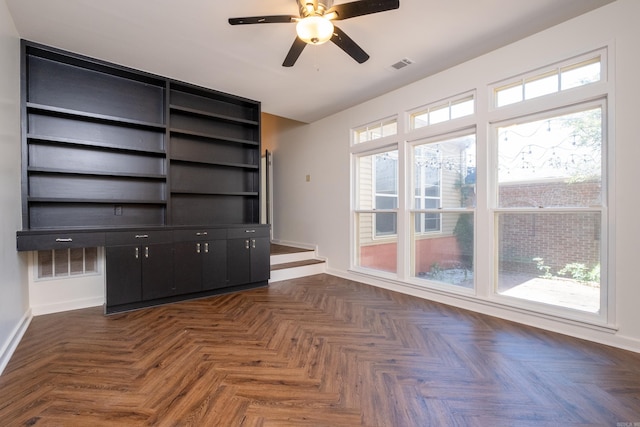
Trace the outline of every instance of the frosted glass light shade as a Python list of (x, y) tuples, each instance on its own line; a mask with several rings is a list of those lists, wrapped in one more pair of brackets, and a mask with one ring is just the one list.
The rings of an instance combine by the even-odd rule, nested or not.
[(324, 43), (331, 39), (333, 34), (334, 26), (328, 19), (316, 15), (312, 16), (309, 16), (299, 21), (296, 27), (297, 34), (300, 39), (309, 44), (314, 44), (316, 45)]

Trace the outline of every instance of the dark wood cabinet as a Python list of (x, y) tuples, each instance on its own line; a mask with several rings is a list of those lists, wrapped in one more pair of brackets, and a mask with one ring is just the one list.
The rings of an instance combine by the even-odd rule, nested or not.
[(108, 233), (106, 237), (106, 303), (107, 307), (153, 300), (177, 294), (176, 285), (173, 279), (173, 240), (171, 231), (132, 231), (128, 232), (120, 232)]
[(111, 306), (116, 306), (124, 304), (136, 303), (142, 301), (142, 265), (140, 259), (140, 246), (119, 246), (117, 247), (105, 247), (105, 255), (107, 260), (105, 273), (107, 278), (106, 287), (106, 301), (107, 309)]
[(174, 257), (175, 268), (174, 281), (182, 293), (199, 292), (227, 287), (227, 262), (226, 229), (196, 229), (194, 230), (178, 231), (174, 232), (174, 237), (177, 241), (174, 247), (175, 252)]
[(247, 227), (230, 230), (227, 243), (228, 253), (229, 284), (235, 285), (268, 280), (270, 275), (270, 250), (269, 229), (265, 228)]

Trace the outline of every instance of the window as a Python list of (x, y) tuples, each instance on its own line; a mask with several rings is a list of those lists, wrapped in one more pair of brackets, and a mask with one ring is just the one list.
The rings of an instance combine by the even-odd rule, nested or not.
[(609, 269), (611, 249), (609, 240), (610, 168), (614, 161), (607, 136), (608, 100), (614, 85), (608, 75), (606, 47), (487, 86), (488, 102), (476, 103), (477, 88), (406, 112), (407, 125), (395, 130), (399, 134), (392, 139), (372, 140), (350, 147), (354, 167), (352, 268), (361, 272), (413, 287), (460, 295), (473, 300), (514, 307), (532, 313), (610, 327), (613, 304)]
[(94, 247), (92, 248), (77, 248), (50, 250), (37, 252), (37, 279), (43, 279), (85, 275), (86, 274), (93, 274), (98, 272), (98, 249)]
[(371, 123), (353, 130), (353, 140), (355, 144), (366, 142), (397, 134), (397, 118), (395, 117), (373, 122)]
[(361, 267), (388, 272), (396, 272), (397, 264), (398, 175), (398, 150), (393, 149), (370, 154), (364, 154), (356, 158), (357, 187), (356, 191), (357, 195), (355, 215), (356, 247), (356, 264)]
[[(434, 146), (424, 145), (419, 146), (414, 149), (414, 167), (415, 173), (414, 180), (414, 203), (416, 210), (425, 209), (439, 209), (441, 200), (441, 173), (442, 155), (438, 143)], [(440, 231), (441, 218), (439, 213), (427, 213), (423, 212), (416, 215), (416, 232), (422, 233), (429, 232)]]
[[(381, 154), (374, 155), (373, 160), (375, 164), (375, 177), (374, 182), (375, 204), (374, 209), (379, 210), (385, 210), (396, 209), (398, 206), (398, 163), (397, 152), (390, 152)], [(376, 237), (387, 235), (395, 235), (397, 232), (396, 226), (395, 213), (380, 213), (375, 216), (376, 221), (375, 234)]]
[(412, 244), (412, 276), (418, 279), (473, 289), (474, 228), (476, 152), (475, 133), (462, 133), (460, 134), (416, 143), (412, 145), (413, 187), (413, 207), (411, 211), (413, 227), (410, 237)]
[(464, 95), (461, 97), (457, 97), (420, 108), (409, 115), (411, 129), (416, 129), (432, 125), (467, 116), (474, 114), (475, 106), (475, 100), (473, 95)]
[(495, 107), (502, 107), (554, 93), (600, 81), (602, 77), (601, 66), (603, 51), (596, 54), (579, 58), (557, 65), (549, 67), (546, 71), (534, 73), (525, 77), (520, 77), (507, 83), (499, 83), (494, 90)]
[(542, 118), (530, 117), (496, 126), (498, 167), (495, 222), (498, 239), (497, 267), (497, 292), (502, 295), (564, 308), (598, 314), (601, 308), (601, 281), (600, 272), (604, 243), (602, 221), (604, 212), (602, 180), (603, 162), (603, 103), (595, 105), (588, 104)]

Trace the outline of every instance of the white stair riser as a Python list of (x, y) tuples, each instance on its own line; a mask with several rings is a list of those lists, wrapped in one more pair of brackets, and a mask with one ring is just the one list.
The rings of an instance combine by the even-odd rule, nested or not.
[(294, 262), (308, 260), (315, 258), (315, 251), (303, 251), (305, 252), (300, 252), (288, 254), (271, 255), (270, 260), (270, 265), (282, 264), (290, 262)]
[(279, 281), (286, 280), (324, 273), (326, 269), (326, 262), (297, 267), (283, 269), (271, 271), (271, 277), (269, 281), (270, 283)]

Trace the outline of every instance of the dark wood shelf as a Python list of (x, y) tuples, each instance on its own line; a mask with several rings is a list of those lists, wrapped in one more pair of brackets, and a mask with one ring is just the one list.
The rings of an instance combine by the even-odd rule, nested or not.
[(191, 191), (179, 190), (172, 190), (171, 193), (173, 195), (182, 195), (205, 196), (241, 196), (256, 197), (260, 194), (257, 192), (234, 192), (212, 191), (199, 191), (195, 190)]
[(156, 174), (131, 173), (107, 171), (90, 171), (92, 172), (77, 170), (63, 169), (47, 168), (29, 167), (27, 172), (32, 173), (50, 174), (61, 175), (69, 175), (92, 176), (102, 176), (123, 177), (154, 180), (166, 180), (166, 175)]
[(163, 156), (166, 154), (164, 150), (155, 150), (131, 147), (115, 144), (103, 143), (85, 140), (81, 140), (72, 138), (58, 137), (53, 137), (44, 135), (32, 134), (27, 134), (27, 139), (30, 141), (37, 141), (45, 143), (65, 145), (81, 147), (86, 147), (109, 150), (115, 151), (139, 153), (152, 154)]
[(40, 104), (27, 101), (26, 106), (28, 110), (50, 113), (50, 114), (61, 115), (81, 120), (83, 119), (103, 122), (107, 122), (123, 126), (139, 127), (159, 131), (164, 131), (167, 127), (162, 123), (156, 123), (130, 119), (122, 117), (94, 113)]
[(233, 123), (237, 123), (249, 125), (254, 126), (259, 126), (260, 123), (258, 121), (246, 119), (230, 116), (214, 113), (204, 110), (193, 108), (186, 107), (178, 105), (171, 104), (170, 109), (174, 111), (178, 111), (189, 114), (215, 119), (221, 120)]
[(250, 145), (258, 146), (261, 144), (256, 141), (238, 138), (227, 137), (219, 135), (209, 133), (177, 128), (170, 128), (170, 133), (180, 134), (202, 138), (231, 142)]
[(171, 157), (170, 160), (172, 162), (191, 164), (218, 166), (244, 169), (255, 170), (259, 169), (258, 165), (239, 163), (221, 162), (209, 161), (195, 160), (187, 158), (175, 157)]
[(167, 200), (145, 200), (123, 199), (94, 199), (80, 198), (76, 199), (68, 198), (59, 198), (37, 197), (29, 197), (27, 201), (32, 202), (40, 203), (85, 204), (112, 204), (117, 205), (138, 204), (167, 205)]

